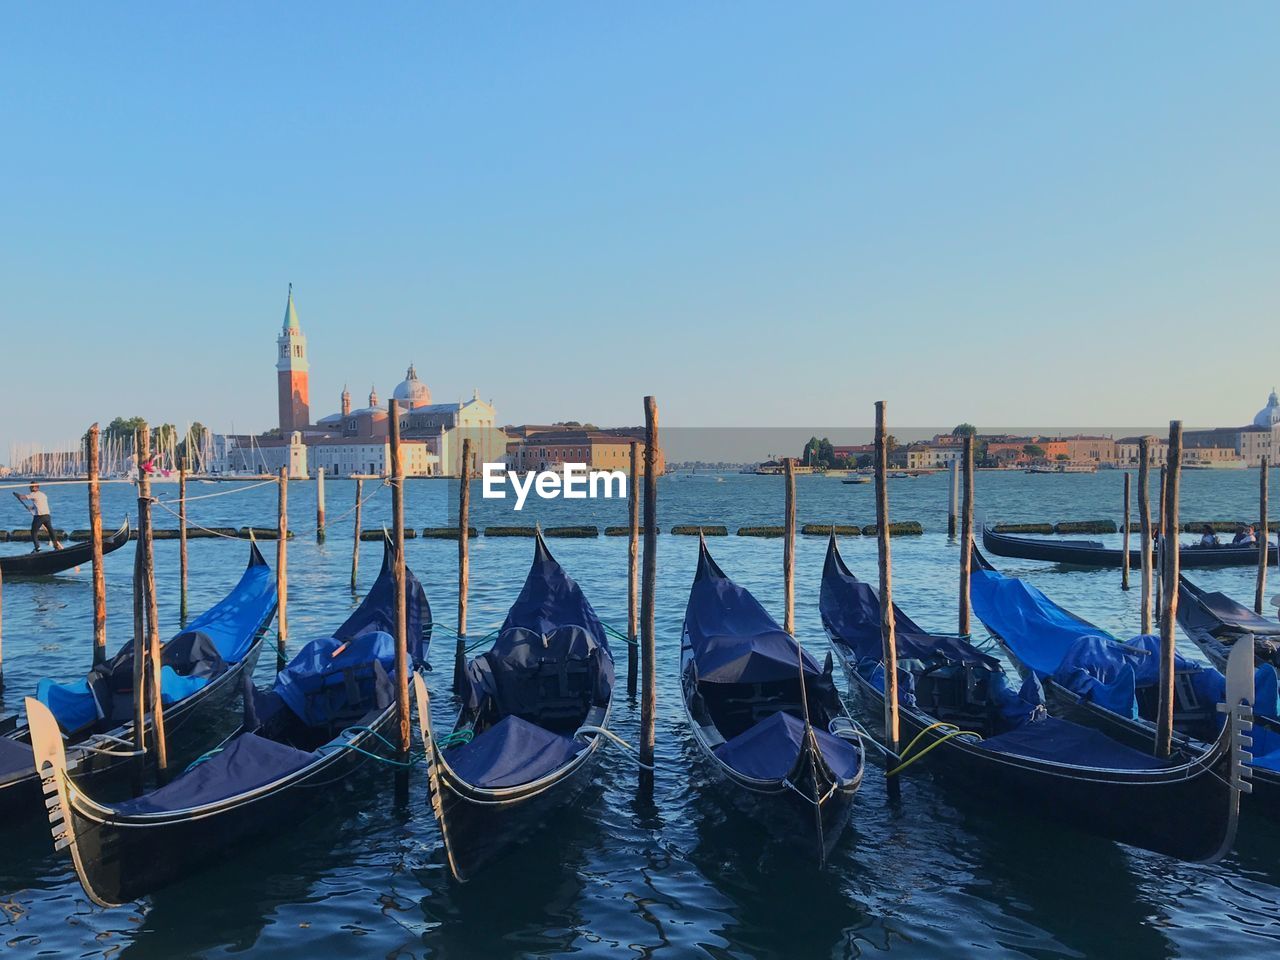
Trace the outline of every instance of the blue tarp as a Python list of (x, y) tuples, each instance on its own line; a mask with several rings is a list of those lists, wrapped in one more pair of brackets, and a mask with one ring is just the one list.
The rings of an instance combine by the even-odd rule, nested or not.
[[(384, 556), (378, 577), (358, 608), (332, 635), (339, 640), (348, 640), (360, 635), (373, 632), (395, 634), (395, 614), (394, 549), (389, 542), (384, 542)], [(422, 586), (411, 570), (406, 565), (406, 635), (409, 656), (413, 664), (421, 664), (425, 659), (433, 624), (431, 611)]]
[(1144, 770), (1165, 767), (1168, 763), (1143, 752), (1125, 746), (1095, 730), (1053, 717), (1046, 716), (1023, 724), (1009, 732), (983, 740), (976, 745), (985, 750), (1040, 759), (1062, 764), (1118, 770)]
[[(856, 662), (865, 659), (882, 659), (879, 593), (851, 573), (841, 557), (834, 536), (829, 540), (820, 592), (820, 612), (825, 626), (835, 641), (853, 652)], [(917, 659), (925, 661), (940, 658), (950, 661), (980, 664), (994, 670), (1000, 667), (997, 659), (981, 652), (965, 641), (956, 637), (932, 635), (920, 628), (894, 603), (895, 633), (898, 659)]]
[(704, 543), (700, 549), (700, 556), (685, 615), (685, 628), (691, 644), (699, 682), (752, 684), (797, 679), (802, 656), (804, 673), (816, 676), (823, 674), (817, 662), (784, 631), (749, 591), (730, 580), (712, 559)]
[(1098, 636), (1090, 635), (1079, 638), (1067, 651), (1063, 659), (1052, 675), (1053, 680), (1084, 699), (1091, 701), (1108, 710), (1132, 718), (1137, 718), (1136, 678), (1133, 660), (1148, 659), (1124, 654), (1115, 643)]
[(0, 783), (29, 776), (34, 772), (34, 764), (32, 748), (28, 744), (16, 741), (8, 737), (0, 737)]
[[(778, 780), (792, 773), (804, 742), (804, 722), (800, 719), (780, 710), (715, 749), (716, 756), (739, 773), (758, 780)], [(857, 746), (815, 728), (814, 732), (824, 760), (835, 776), (842, 782), (848, 782), (857, 777), (861, 764), (861, 757)]]
[(512, 787), (536, 781), (567, 764), (585, 748), (585, 744), (568, 737), (553, 733), (539, 726), (514, 716), (507, 716), (467, 744), (450, 749), (446, 755), (449, 765), (462, 780), (475, 786), (490, 789)]
[(238, 663), (250, 649), (256, 629), (277, 603), (275, 576), (255, 546), (252, 550), (250, 562), (236, 587), (223, 600), (188, 623), (184, 633), (204, 633), (210, 638), (224, 661), (229, 664)]
[[(377, 660), (387, 674), (393, 673), (396, 659), (395, 639), (387, 632), (362, 633), (348, 642), (329, 637), (309, 641), (278, 675), (273, 690), (297, 716), (310, 726), (319, 726), (328, 722), (346, 704), (348, 683), (347, 671), (367, 667)], [(361, 695), (373, 705), (373, 674), (361, 670)], [(331, 691), (335, 697), (316, 697), (323, 688)]]
[(175, 811), (202, 805), (242, 794), (272, 782), (307, 765), (318, 758), (318, 753), (302, 751), (252, 733), (244, 733), (236, 738), (223, 750), (189, 768), (168, 784), (138, 798), (115, 805), (114, 809), (123, 815)]

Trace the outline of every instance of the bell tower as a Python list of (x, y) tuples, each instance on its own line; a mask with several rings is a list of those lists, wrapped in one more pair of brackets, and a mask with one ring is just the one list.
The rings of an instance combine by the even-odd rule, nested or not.
[(305, 336), (302, 332), (292, 296), (292, 284), (290, 284), (282, 331), (277, 341), (278, 347), (277, 371), (278, 384), (279, 424), (281, 434), (286, 436), (293, 431), (305, 428), (310, 423), (308, 378), (309, 368)]

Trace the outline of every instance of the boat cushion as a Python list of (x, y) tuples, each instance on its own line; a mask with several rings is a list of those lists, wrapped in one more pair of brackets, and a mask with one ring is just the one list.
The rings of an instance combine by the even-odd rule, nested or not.
[(567, 764), (585, 748), (585, 743), (552, 732), (515, 716), (508, 716), (474, 738), (471, 742), (448, 750), (445, 756), (449, 765), (460, 779), (473, 786), (491, 789), (511, 787), (536, 781)]
[(0, 737), (0, 784), (27, 777), (34, 772), (33, 752), (29, 745), (12, 739), (8, 737)]
[(302, 751), (252, 733), (244, 733), (233, 740), (222, 750), (194, 763), (168, 784), (151, 792), (114, 806), (116, 811), (125, 815), (177, 811), (207, 804), (246, 793), (300, 769), (318, 758), (319, 753)]
[(983, 740), (977, 745), (986, 750), (1077, 766), (1118, 770), (1152, 770), (1169, 766), (1168, 762), (1122, 744), (1097, 731), (1057, 718), (1047, 717), (1029, 721), (1009, 732)]
[[(759, 780), (778, 780), (788, 776), (795, 766), (804, 739), (804, 724), (802, 720), (788, 713), (780, 711), (761, 721), (742, 733), (714, 749), (715, 756), (742, 775)], [(856, 746), (815, 727), (814, 731), (824, 760), (835, 776), (845, 783), (855, 779), (861, 766), (861, 754)]]

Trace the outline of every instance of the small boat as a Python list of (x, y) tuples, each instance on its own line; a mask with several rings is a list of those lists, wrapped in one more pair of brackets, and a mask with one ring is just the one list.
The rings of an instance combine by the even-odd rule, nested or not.
[[(172, 757), (203, 750), (223, 734), (226, 707), (241, 694), (242, 676), (251, 675), (258, 659), (263, 637), (277, 609), (276, 580), (255, 543), (250, 542), (248, 564), (234, 588), (218, 603), (194, 619), (162, 647), (162, 691), (167, 750)], [(43, 678), (37, 685), (36, 697), (52, 714), (64, 741), (67, 773), (76, 781), (105, 791), (132, 777), (134, 733), (133, 649), (131, 642), (124, 644), (114, 657), (94, 667), (84, 679), (66, 684)], [(30, 729), (15, 716), (8, 718), (9, 729), (0, 738), (0, 815), (6, 819), (39, 813), (39, 780), (32, 761)], [(150, 713), (145, 717), (144, 738), (149, 741), (153, 733)]]
[(842, 481), (843, 484), (852, 485), (862, 485), (869, 484), (872, 482), (871, 478), (863, 475), (847, 476)]
[[(77, 874), (88, 896), (100, 906), (116, 906), (133, 901), (229, 855), (238, 841), (299, 821), (316, 802), (316, 790), (330, 787), (370, 757), (395, 752), (385, 734), (395, 724), (396, 710), (394, 621), (393, 550), (388, 542), (380, 575), (359, 608), (331, 636), (309, 641), (279, 674), (270, 693), (250, 690), (242, 727), (163, 786), (123, 803), (98, 803), (67, 775), (63, 743), (53, 714), (37, 699), (26, 699), (36, 765), (41, 777), (56, 849), (69, 848)], [(406, 570), (406, 624), (412, 669), (423, 664), (431, 630), (430, 611), (419, 582)]]
[[(1018, 578), (1002, 575), (976, 549), (970, 587), (974, 612), (1025, 673), (1035, 675), (1056, 711), (1063, 717), (1097, 728), (1137, 749), (1153, 745), (1159, 706), (1160, 637), (1146, 634), (1124, 641), (1053, 602), (1035, 587)], [(1220, 670), (1185, 658), (1175, 651), (1174, 739), (1185, 754), (1210, 754), (1221, 735), (1222, 703), (1228, 702), (1226, 674), (1230, 675), (1230, 650)], [(1245, 804), (1272, 817), (1280, 817), (1280, 679), (1270, 663), (1255, 667), (1245, 644), (1241, 658), (1252, 672), (1253, 738), (1248, 770), (1254, 789)]]
[[(24, 576), (46, 576), (84, 565), (92, 563), (92, 542), (84, 541), (58, 550), (48, 546), (22, 554), (0, 556), (0, 574), (5, 578)], [(130, 535), (130, 525), (127, 518), (114, 533), (103, 537), (103, 556), (118, 549), (128, 542)]]
[(823, 668), (776, 622), (750, 592), (728, 579), (712, 558), (703, 541), (686, 611), (681, 648), (681, 682), (685, 709), (695, 744), (733, 801), (778, 836), (807, 844), (823, 866), (850, 819), (853, 801), (864, 775), (865, 757), (861, 741), (836, 688), (829, 655)]
[[(985, 525), (982, 532), (983, 549), (994, 556), (1036, 560), (1085, 567), (1121, 567), (1123, 556), (1123, 549), (1107, 547), (1100, 542), (1083, 540), (1035, 538), (1002, 534)], [(1189, 568), (1258, 564), (1258, 546), (1204, 546), (1181, 544), (1180, 549), (1180, 567)], [(1141, 548), (1130, 550), (1130, 565), (1136, 569), (1141, 563)], [(1277, 549), (1275, 543), (1268, 546), (1268, 565), (1276, 565)]]
[(1267, 663), (1280, 668), (1280, 622), (1269, 620), (1220, 592), (1207, 592), (1180, 574), (1178, 604), (1176, 614), (1178, 623), (1184, 631), (1219, 670), (1224, 670), (1232, 646), (1240, 639), (1249, 638), (1255, 647), (1255, 655), (1259, 663)]
[(530, 571), (491, 648), (467, 663), (465, 703), (450, 735), (433, 737), (426, 686), (419, 678), (415, 683), (420, 728), (428, 758), (431, 809), (438, 822), (449, 867), (456, 880), (465, 883), (558, 810), (571, 806), (585, 787), (609, 719), (615, 678), (613, 658), (604, 628), (581, 589), (551, 555), (539, 531)]
[[(1236, 831), (1245, 752), (1233, 748), (1233, 737), (1247, 731), (1253, 694), (1251, 665), (1238, 656), (1231, 664), (1226, 699), (1233, 707), (1221, 732), (1207, 751), (1178, 750), (1169, 761), (1161, 760), (1090, 727), (1048, 712), (1034, 673), (1015, 688), (998, 662), (959, 636), (928, 633), (894, 605), (899, 663), (899, 716), (903, 766), (924, 757), (987, 798), (1122, 843), (1191, 861), (1214, 861), (1230, 850)], [(833, 538), (828, 547), (820, 603), (824, 626), (854, 688), (873, 710), (883, 717), (884, 675), (878, 595), (845, 567)]]

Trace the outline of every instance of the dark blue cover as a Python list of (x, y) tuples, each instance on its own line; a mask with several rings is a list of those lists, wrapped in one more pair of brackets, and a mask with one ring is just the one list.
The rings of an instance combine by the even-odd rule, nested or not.
[(587, 668), (592, 675), (592, 702), (601, 706), (610, 703), (615, 676), (614, 663), (603, 626), (578, 584), (569, 576), (549, 552), (540, 535), (535, 540), (535, 554), (529, 573), (490, 650), (468, 662), (469, 708), (476, 713), (487, 698), (492, 701), (499, 715), (536, 715), (540, 693), (536, 679), (538, 668), (550, 664), (571, 664)]
[(488, 789), (511, 787), (534, 782), (568, 764), (586, 747), (584, 743), (552, 732), (515, 716), (507, 716), (468, 743), (448, 750), (445, 757), (456, 775), (469, 784)]
[(251, 791), (296, 771), (318, 759), (319, 753), (302, 751), (252, 733), (244, 733), (233, 740), (223, 749), (206, 760), (194, 764), (168, 784), (140, 797), (113, 806), (117, 812), (125, 815), (176, 811), (203, 805)]
[(1117, 644), (1101, 636), (1087, 635), (1079, 638), (1068, 650), (1052, 675), (1054, 681), (1083, 698), (1121, 715), (1138, 718), (1136, 671), (1131, 661), (1152, 659), (1122, 652)]
[(685, 629), (691, 645), (699, 682), (752, 684), (798, 679), (802, 657), (804, 673), (821, 677), (822, 672), (817, 662), (784, 631), (749, 591), (730, 580), (720, 569), (703, 543), (700, 547), (699, 561), (686, 609)]
[[(330, 698), (315, 696), (320, 690), (331, 689), (341, 696), (348, 687), (347, 671), (368, 667), (377, 661), (388, 676), (394, 672), (396, 655), (395, 639), (390, 634), (381, 632), (365, 632), (346, 642), (335, 638), (321, 638), (308, 642), (277, 676), (273, 691), (297, 716), (310, 726), (318, 726), (330, 721), (337, 705), (330, 702)], [(363, 669), (362, 695), (374, 700), (375, 675)], [(340, 696), (343, 706), (346, 699)]]
[(1228, 626), (1237, 630), (1267, 635), (1280, 634), (1280, 622), (1269, 620), (1221, 592), (1212, 592), (1194, 591), (1184, 589), (1182, 593), (1183, 597), (1191, 596), (1209, 617), (1221, 625)]
[[(395, 635), (395, 615), (394, 548), (390, 541), (384, 540), (384, 556), (378, 577), (358, 608), (332, 635), (339, 640), (348, 640), (365, 633), (382, 632)], [(413, 572), (406, 565), (405, 574), (406, 608), (406, 632), (408, 652), (412, 664), (417, 665), (425, 661), (433, 624), (431, 611), (423, 588)]]
[(31, 775), (35, 772), (32, 748), (28, 744), (16, 741), (8, 737), (0, 737), (0, 784), (16, 779), (21, 779)]
[(221, 601), (188, 623), (183, 633), (204, 633), (211, 641), (226, 664), (238, 663), (247, 653), (252, 643), (257, 628), (277, 604), (277, 596), (275, 576), (256, 546), (251, 546), (251, 555), (249, 563), (236, 587)]
[[(855, 662), (867, 659), (879, 660), (883, 658), (879, 599), (877, 591), (851, 573), (841, 557), (835, 538), (831, 537), (828, 544), (820, 593), (820, 611), (824, 625), (836, 642), (852, 651)], [(894, 619), (898, 659), (916, 659), (927, 661), (938, 659), (979, 664), (994, 670), (1001, 668), (998, 660), (976, 649), (969, 643), (957, 637), (933, 635), (919, 627), (894, 603)]]
[(1053, 717), (1045, 716), (1025, 723), (1009, 732), (983, 740), (977, 745), (985, 750), (1070, 765), (1115, 770), (1146, 770), (1163, 768), (1169, 764), (1148, 754), (1125, 746), (1095, 730)]
[[(791, 774), (799, 757), (804, 741), (804, 722), (788, 713), (779, 711), (760, 721), (742, 733), (714, 749), (716, 757), (742, 775), (759, 780), (779, 780)], [(861, 765), (860, 752), (853, 744), (816, 728), (814, 732), (824, 761), (837, 779), (847, 783), (857, 778)]]

